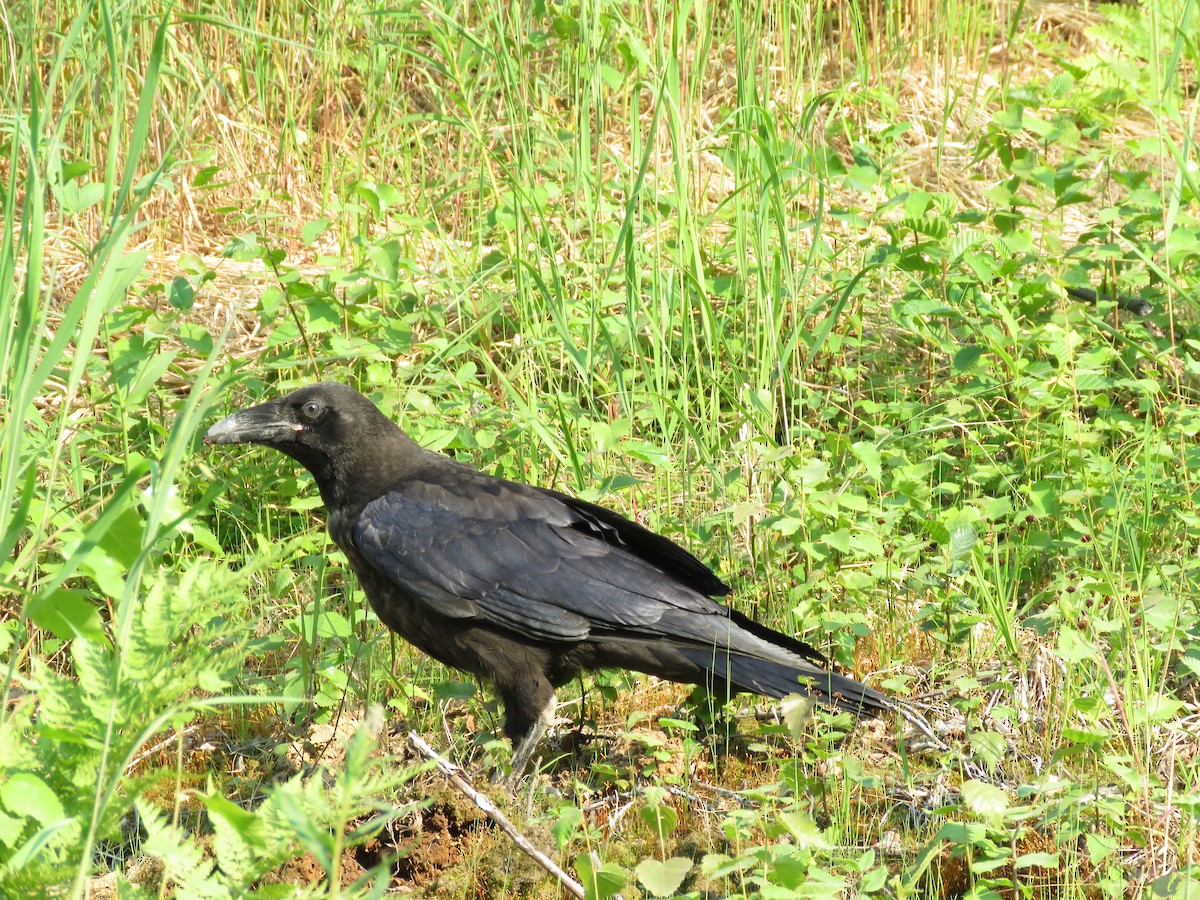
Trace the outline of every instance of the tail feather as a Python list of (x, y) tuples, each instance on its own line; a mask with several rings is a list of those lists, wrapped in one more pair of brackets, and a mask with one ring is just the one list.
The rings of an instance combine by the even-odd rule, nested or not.
[(696, 648), (680, 648), (682, 654), (694, 664), (710, 673), (718, 681), (727, 683), (733, 690), (759, 694), (778, 699), (792, 693), (809, 694), (836, 708), (861, 716), (872, 717), (895, 708), (893, 703), (882, 693), (853, 679), (824, 669), (805, 659), (798, 658), (786, 661)]
[(589, 666), (626, 668), (685, 683), (707, 684), (720, 694), (725, 688), (779, 699), (793, 693), (809, 694), (831, 706), (862, 716), (871, 716), (898, 708), (886, 695), (851, 678), (829, 671), (829, 663), (816, 649), (792, 637), (763, 626), (735, 610), (723, 610), (726, 615), (698, 615), (692, 610), (679, 610), (655, 623), (657, 634), (640, 639), (632, 638), (627, 631), (605, 635), (594, 630)]

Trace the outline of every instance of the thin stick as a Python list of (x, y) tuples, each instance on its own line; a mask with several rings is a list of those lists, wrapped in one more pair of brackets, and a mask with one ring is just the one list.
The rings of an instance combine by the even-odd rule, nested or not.
[(175, 731), (169, 736), (153, 746), (142, 751), (129, 763), (125, 770), (125, 775), (130, 775), (141, 762), (152, 755), (166, 748), (175, 741), (192, 733), (200, 728), (201, 724), (192, 724), (181, 731)]
[(425, 756), (434, 761), (439, 769), (459, 791), (463, 793), (501, 829), (518, 847), (558, 880), (568, 892), (581, 900), (585, 898), (585, 889), (527, 838), (520, 833), (486, 795), (478, 791), (459, 774), (458, 767), (445, 759), (435, 751), (416, 732), (410, 732), (408, 737), (412, 746)]
[(905, 704), (898, 702), (894, 702), (894, 707), (904, 719), (915, 727), (934, 743), (936, 748), (943, 751), (949, 749), (948, 745), (935, 735), (931, 727), (922, 716)]

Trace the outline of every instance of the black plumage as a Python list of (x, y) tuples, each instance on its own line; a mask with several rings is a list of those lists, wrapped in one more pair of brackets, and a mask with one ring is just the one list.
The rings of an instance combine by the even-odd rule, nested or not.
[(1120, 309), (1130, 312), (1138, 316), (1146, 316), (1153, 312), (1152, 304), (1142, 297), (1118, 294), (1065, 284), (1066, 293), (1073, 298), (1090, 304), (1115, 302)]
[(823, 657), (807, 644), (772, 630), (711, 599), (731, 589), (687, 550), (609, 510), (555, 491), (502, 480), (419, 446), (365, 397), (343, 384), (318, 383), (230, 416), (208, 430), (206, 444), (258, 443), (277, 449), (303, 464), (313, 474), (328, 512), (328, 529), (360, 578), (370, 603), (385, 625), (435, 659), (495, 683), (506, 708), (506, 731), (514, 742), (513, 773), (523, 771), (554, 710), (554, 690), (587, 669), (624, 668), (684, 683), (707, 684), (714, 692), (745, 691), (776, 698), (795, 692), (808, 693), (840, 708), (868, 715), (893, 708), (886, 696), (851, 679), (828, 671)]

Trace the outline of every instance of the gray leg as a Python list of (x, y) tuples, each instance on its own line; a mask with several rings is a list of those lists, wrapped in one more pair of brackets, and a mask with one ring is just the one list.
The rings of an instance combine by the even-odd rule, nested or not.
[(549, 700), (537, 717), (531, 721), (519, 741), (514, 741), (514, 752), (511, 763), (510, 783), (515, 783), (521, 779), (542, 739), (553, 722), (556, 705), (556, 699), (552, 691)]

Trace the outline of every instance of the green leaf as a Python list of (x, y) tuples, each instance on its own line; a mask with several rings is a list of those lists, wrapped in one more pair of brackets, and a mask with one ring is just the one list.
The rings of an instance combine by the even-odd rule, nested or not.
[(104, 550), (109, 560), (118, 567), (126, 570), (133, 567), (141, 550), (144, 527), (144, 521), (140, 508), (131, 504), (120, 511), (109, 527), (102, 533), (97, 545)]
[(983, 354), (983, 350), (979, 345), (972, 344), (964, 347), (953, 357), (952, 367), (956, 373), (965, 373), (974, 367)]
[(638, 880), (648, 892), (657, 897), (669, 896), (677, 891), (691, 869), (693, 860), (682, 857), (673, 857), (662, 862), (652, 859), (645, 860), (636, 867), (635, 872)]
[(606, 900), (616, 894), (628, 881), (623, 869), (611, 863), (596, 865), (589, 854), (583, 853), (575, 858), (575, 867), (584, 888), (586, 900)]
[(305, 223), (301, 230), (301, 240), (306, 244), (310, 245), (322, 234), (330, 227), (331, 223), (329, 219), (321, 217)]
[(105, 193), (105, 184), (101, 182), (91, 182), (81, 185), (70, 183), (63, 185), (57, 193), (63, 208), (64, 212), (71, 214), (79, 213), (89, 208), (102, 200)]
[(551, 24), (556, 36), (561, 39), (568, 40), (577, 38), (580, 32), (580, 26), (578, 20), (572, 16), (563, 14), (554, 17)]
[(120, 560), (115, 558), (101, 545), (92, 546), (79, 564), (80, 570), (90, 575), (101, 593), (106, 597), (113, 598), (122, 597), (125, 587), (125, 576), (129, 570), (129, 566), (123, 565)]
[(210, 669), (205, 669), (197, 673), (197, 686), (202, 690), (215, 694), (220, 693), (226, 689), (231, 682), (220, 673)]
[(801, 738), (805, 726), (812, 717), (816, 704), (816, 699), (810, 696), (797, 693), (786, 695), (780, 702), (780, 713), (792, 737), (797, 740)]
[(1115, 733), (1111, 730), (1098, 726), (1094, 726), (1086, 729), (1078, 727), (1064, 727), (1062, 731), (1062, 739), (1066, 742), (1080, 744), (1100, 744), (1112, 738)]
[(256, 813), (246, 810), (224, 797), (216, 793), (203, 795), (204, 802), (211, 816), (235, 831), (244, 843), (251, 844), (262, 841), (264, 837), (264, 824)]
[(1094, 659), (1098, 652), (1096, 646), (1085, 639), (1079, 631), (1069, 625), (1063, 625), (1060, 631), (1058, 645), (1053, 651), (1056, 656), (1067, 662), (1081, 662)]
[(735, 873), (758, 867), (760, 863), (758, 859), (750, 855), (746, 855), (734, 858), (720, 853), (712, 853), (704, 855), (701, 861), (701, 871), (710, 878), (723, 878)]
[(1149, 892), (1147, 896), (1154, 898), (1170, 898), (1170, 900), (1192, 900), (1200, 894), (1200, 880), (1186, 873), (1174, 872), (1158, 877), (1151, 883)]
[(880, 891), (885, 885), (890, 874), (886, 866), (881, 865), (870, 870), (864, 873), (858, 886), (859, 896)]
[(37, 595), (29, 602), (27, 613), (31, 621), (39, 627), (48, 631), (64, 641), (81, 637), (97, 641), (104, 639), (104, 630), (96, 607), (85, 593), (74, 589), (60, 588), (47, 595)]
[(1021, 123), (1022, 115), (1026, 111), (1018, 104), (1007, 109), (1002, 109), (996, 114), (991, 116), (991, 120), (1005, 131), (1010, 132), (1017, 132), (1021, 130)]
[(811, 854), (799, 852), (795, 848), (783, 846), (779, 848), (770, 858), (768, 863), (772, 880), (777, 882), (790, 892), (785, 896), (791, 897), (802, 888), (806, 888), (812, 884), (816, 870), (811, 864)]
[(1122, 845), (1119, 836), (1094, 833), (1089, 833), (1085, 836), (1088, 856), (1092, 863), (1097, 864), (1110, 855), (1118, 851)]
[(673, 807), (663, 804), (654, 804), (639, 809), (639, 816), (655, 834), (661, 842), (678, 826), (678, 813)]
[(1154, 725), (1173, 719), (1184, 705), (1181, 700), (1156, 692), (1152, 692), (1143, 703), (1134, 705), (1130, 712), (1131, 723), (1135, 725)]
[(820, 829), (808, 813), (801, 810), (790, 810), (780, 814), (780, 821), (793, 837), (796, 847), (800, 849), (809, 849), (828, 850), (830, 846)]
[(813, 459), (792, 471), (792, 475), (800, 486), (806, 489), (816, 488), (828, 478), (829, 465), (826, 461), (819, 459)]
[(1069, 72), (1061, 72), (1056, 75), (1047, 83), (1045, 88), (1046, 96), (1053, 99), (1061, 98), (1067, 96), (1075, 86), (1075, 80)]
[(903, 204), (905, 215), (909, 217), (919, 217), (924, 215), (929, 209), (933, 200), (932, 195), (925, 191), (917, 189), (910, 191), (905, 195)]
[(581, 810), (574, 806), (567, 806), (560, 809), (557, 820), (551, 828), (551, 832), (555, 839), (557, 847), (560, 852), (564, 851), (573, 839), (583, 822), (583, 815)]
[(961, 559), (968, 555), (978, 540), (978, 534), (973, 526), (966, 524), (955, 527), (950, 533), (950, 558), (954, 560)]
[(186, 273), (197, 276), (202, 276), (210, 272), (209, 266), (202, 257), (193, 252), (185, 251), (180, 253), (176, 261), (179, 268)]
[(1012, 863), (1013, 869), (1020, 869), (1036, 867), (1051, 869), (1059, 868), (1060, 858), (1058, 853), (1040, 852), (1033, 852), (1018, 856)]
[(311, 853), (321, 868), (329, 875), (333, 876), (334, 839), (327, 829), (322, 828), (302, 806), (297, 798), (290, 793), (282, 792), (276, 795), (278, 808), (282, 816), (303, 846)]
[(43, 848), (57, 842), (53, 839), (58, 832), (78, 827), (78, 821), (76, 817), (61, 819), (42, 828), (23, 844), (7, 859), (5, 868), (7, 872), (18, 872), (22, 869), (31, 866), (38, 860)]
[(346, 617), (332, 609), (322, 609), (322, 615), (317, 619), (316, 632), (320, 637), (335, 638), (342, 638), (349, 637), (352, 633), (352, 625)]
[(851, 536), (849, 530), (845, 528), (841, 528), (829, 533), (824, 536), (824, 541), (828, 546), (842, 554), (849, 552)]
[(660, 717), (658, 721), (659, 727), (665, 730), (678, 730), (686, 732), (695, 732), (700, 729), (695, 723), (671, 717)]
[(23, 818), (15, 818), (0, 812), (0, 843), (8, 847), (14, 847), (23, 832), (26, 820)]
[(974, 780), (968, 780), (963, 783), (961, 789), (964, 804), (970, 811), (983, 818), (994, 819), (998, 818), (1006, 812), (1010, 804), (1008, 796), (1004, 791), (990, 784)]
[(341, 311), (332, 303), (326, 300), (313, 298), (305, 302), (306, 326), (310, 333), (321, 333), (342, 327), (342, 318)]
[(194, 290), (188, 279), (182, 276), (175, 276), (170, 283), (167, 292), (168, 300), (172, 307), (184, 311), (192, 309), (194, 302)]
[(1003, 760), (1007, 748), (1007, 744), (1003, 736), (999, 733), (987, 731), (971, 732), (969, 739), (973, 751), (987, 766), (994, 766)]
[(465, 700), (475, 695), (476, 687), (475, 683), (454, 681), (444, 681), (435, 683), (432, 687), (435, 695), (441, 700), (452, 699)]
[(66, 816), (64, 807), (54, 792), (40, 777), (28, 772), (19, 772), (10, 776), (0, 787), (0, 800), (9, 811), (17, 815), (31, 818), (44, 826), (61, 820)]
[(871, 532), (861, 531), (854, 534), (851, 541), (850, 552), (857, 552), (861, 557), (873, 560), (884, 556), (884, 546), (878, 536)]

